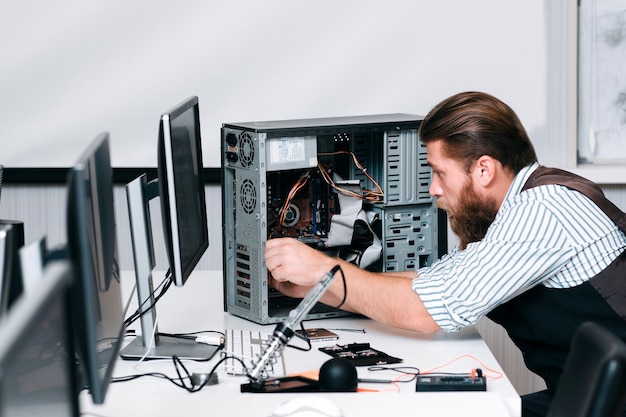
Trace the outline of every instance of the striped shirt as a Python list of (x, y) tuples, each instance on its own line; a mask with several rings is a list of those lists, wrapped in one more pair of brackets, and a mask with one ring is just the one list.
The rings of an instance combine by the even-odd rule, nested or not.
[(590, 279), (601, 271), (626, 249), (626, 237), (610, 219), (590, 200), (582, 194), (559, 185), (547, 185), (532, 188), (521, 193), (521, 189), (530, 175), (539, 165), (534, 164), (521, 170), (516, 176), (493, 222), (482, 241), (470, 243), (464, 251), (457, 247), (432, 265), (418, 270), (418, 277), (412, 280), (412, 288), (420, 297), (431, 316), (446, 331), (455, 331), (465, 326), (473, 324), (496, 307), (535, 285), (540, 284), (550, 288), (567, 288), (576, 286)]

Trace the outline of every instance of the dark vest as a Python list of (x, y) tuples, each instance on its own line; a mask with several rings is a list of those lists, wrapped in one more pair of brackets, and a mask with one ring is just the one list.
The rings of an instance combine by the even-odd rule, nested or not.
[[(585, 283), (575, 287), (566, 289), (551, 289), (539, 284), (490, 312), (488, 317), (505, 328), (511, 339), (521, 351), (527, 368), (543, 378), (549, 391), (554, 392), (563, 369), (573, 336), (578, 327), (585, 321), (593, 321), (607, 328), (626, 341), (626, 252), (624, 252), (605, 269)], [(531, 174), (521, 191), (537, 186), (551, 184), (563, 185), (586, 195), (600, 208), (626, 233), (626, 214), (605, 198), (601, 189), (592, 182), (569, 172), (552, 168), (540, 167)]]

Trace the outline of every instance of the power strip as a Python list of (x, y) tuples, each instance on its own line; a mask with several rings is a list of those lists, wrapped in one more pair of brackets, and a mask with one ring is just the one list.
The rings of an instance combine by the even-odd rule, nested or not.
[(422, 392), (445, 391), (486, 391), (486, 378), (483, 376), (451, 376), (441, 375), (437, 376), (421, 375), (417, 377), (416, 386), (416, 392)]

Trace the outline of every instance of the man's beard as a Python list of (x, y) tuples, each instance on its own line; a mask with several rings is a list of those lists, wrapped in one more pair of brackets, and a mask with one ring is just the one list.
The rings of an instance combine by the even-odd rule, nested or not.
[(469, 243), (476, 242), (483, 239), (488, 229), (494, 220), (497, 212), (495, 201), (491, 200), (484, 200), (474, 191), (472, 181), (470, 180), (464, 185), (458, 207), (453, 211), (448, 208), (445, 203), (438, 201), (437, 206), (445, 210), (448, 214), (451, 229), (458, 237), (460, 241), (460, 247), (463, 251)]

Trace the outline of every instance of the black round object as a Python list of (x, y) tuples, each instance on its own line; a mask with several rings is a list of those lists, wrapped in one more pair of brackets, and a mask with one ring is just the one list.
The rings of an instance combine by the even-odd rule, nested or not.
[(323, 364), (320, 369), (319, 376), (319, 385), (320, 391), (350, 392), (354, 392), (357, 390), (358, 380), (356, 368), (352, 362), (343, 358), (332, 358)]

